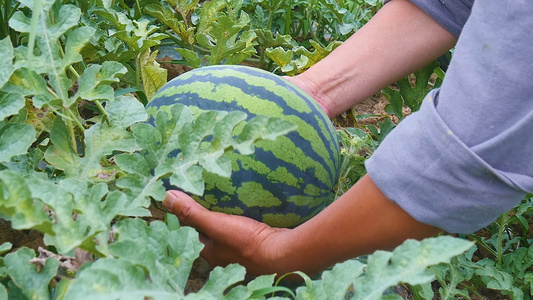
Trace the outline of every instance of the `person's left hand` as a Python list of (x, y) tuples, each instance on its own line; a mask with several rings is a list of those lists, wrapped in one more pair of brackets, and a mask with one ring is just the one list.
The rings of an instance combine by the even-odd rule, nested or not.
[(200, 255), (213, 266), (225, 266), (231, 263), (238, 263), (247, 268), (247, 272), (255, 275), (276, 273), (280, 271), (280, 266), (276, 266), (276, 257), (279, 253), (278, 245), (284, 245), (279, 241), (284, 234), (289, 232), (289, 229), (273, 228), (265, 224), (246, 217), (230, 215), (207, 210), (186, 194), (179, 191), (173, 190), (168, 192), (163, 204), (169, 211), (175, 214), (183, 225), (194, 227), (200, 232), (200, 240), (205, 246)]

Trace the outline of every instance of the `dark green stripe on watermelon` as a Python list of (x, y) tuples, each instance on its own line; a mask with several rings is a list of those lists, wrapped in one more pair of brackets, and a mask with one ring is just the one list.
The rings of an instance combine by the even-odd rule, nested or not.
[(233, 172), (231, 178), (223, 178), (213, 174), (204, 174), (206, 181), (206, 193), (196, 199), (203, 205), (211, 210), (247, 216), (277, 227), (293, 227), (308, 219), (322, 209), (325, 204), (330, 202), (334, 196), (332, 189), (338, 178), (340, 164), (339, 143), (334, 129), (329, 119), (315, 101), (300, 89), (281, 77), (256, 68), (240, 66), (211, 66), (193, 70), (181, 75), (168, 83), (157, 93), (149, 105), (148, 112), (153, 114), (157, 109), (177, 103), (185, 104), (194, 112), (205, 110), (243, 111), (251, 118), (257, 115), (281, 117), (297, 125), (297, 130), (279, 138), (275, 141), (260, 141), (256, 143), (256, 149), (254, 155), (246, 156), (237, 153), (231, 154), (233, 161)]

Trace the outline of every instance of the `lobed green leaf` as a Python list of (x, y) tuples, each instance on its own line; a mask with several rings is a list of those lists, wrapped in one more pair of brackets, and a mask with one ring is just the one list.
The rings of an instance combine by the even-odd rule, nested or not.
[(345, 299), (349, 289), (353, 284), (354, 281), (363, 274), (365, 266), (363, 263), (355, 260), (350, 260), (335, 266), (331, 270), (322, 272), (321, 280), (316, 280), (311, 282), (310, 286), (302, 286), (296, 289), (298, 299)]
[[(0, 88), (8, 81), (15, 69), (13, 65), (14, 52), (12, 44), (10, 38), (5, 38), (0, 41)], [(0, 119), (2, 119), (1, 117), (0, 115)]]
[(448, 236), (439, 237), (426, 239), (422, 241), (408, 240), (398, 247), (392, 252), (378, 251), (368, 257), (368, 263), (366, 269), (365, 275), (357, 279), (354, 283), (355, 294), (354, 299), (379, 299), (386, 289), (401, 282), (413, 285), (420, 284), (431, 281), (435, 278), (431, 271), (427, 267), (445, 262), (449, 262), (451, 258), (464, 252), (474, 245), (469, 241)]
[(7, 217), (14, 229), (27, 229), (36, 228), (43, 232), (51, 233), (51, 221), (45, 212), (45, 208), (43, 202), (34, 200), (24, 178), (19, 174), (10, 170), (2, 170), (0, 173), (0, 214)]
[[(199, 253), (203, 246), (198, 239), (198, 233), (190, 227), (170, 227), (159, 221), (153, 222), (149, 225), (140, 219), (126, 219), (114, 225), (115, 242), (109, 248), (113, 256), (109, 258), (103, 258), (79, 270), (76, 278), (65, 293), (66, 299), (103, 299), (130, 298), (179, 299), (184, 297), (184, 288), (194, 260), (199, 257)], [(168, 216), (170, 223), (175, 223), (178, 219), (174, 216)]]
[(19, 287), (28, 299), (49, 299), (48, 283), (56, 276), (59, 264), (58, 260), (54, 258), (48, 258), (42, 269), (38, 270), (37, 267), (30, 262), (30, 260), (36, 257), (34, 251), (28, 248), (22, 248), (19, 250), (5, 256), (4, 261), (7, 268), (7, 272), (15, 285)]
[(80, 157), (72, 147), (69, 140), (69, 134), (66, 126), (61, 118), (57, 118), (55, 122), (50, 140), (52, 144), (45, 153), (46, 160), (55, 167), (64, 171), (67, 176), (81, 179), (85, 179), (95, 182), (112, 180), (117, 170), (112, 167), (105, 167), (100, 164), (101, 160), (107, 155), (111, 154), (115, 151), (134, 152), (140, 149), (132, 135), (127, 128), (137, 122), (145, 120), (147, 115), (141, 103), (133, 97), (120, 96), (114, 101), (107, 104), (106, 112), (110, 119), (110, 124), (97, 123), (85, 131), (85, 152), (83, 157)]
[(33, 127), (30, 125), (22, 123), (7, 123), (0, 120), (0, 162), (6, 162), (10, 160), (13, 156), (26, 154), (29, 148), (36, 138), (36, 133)]
[(108, 61), (103, 63), (102, 65), (92, 65), (85, 69), (83, 74), (80, 77), (78, 81), (78, 89), (75, 95), (71, 98), (71, 102), (73, 103), (82, 99), (91, 101), (94, 100), (100, 100), (113, 101), (115, 98), (113, 89), (110, 84), (119, 81), (117, 76), (127, 73), (127, 69), (121, 64), (117, 62)]

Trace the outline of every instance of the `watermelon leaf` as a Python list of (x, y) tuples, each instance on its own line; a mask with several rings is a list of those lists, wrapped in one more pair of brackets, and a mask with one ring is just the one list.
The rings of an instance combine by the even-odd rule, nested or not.
[(0, 121), (0, 162), (6, 162), (10, 160), (13, 156), (20, 155), (27, 153), (28, 149), (35, 140), (36, 136), (35, 129), (30, 125), (23, 123), (7, 123), (3, 121)]
[(269, 48), (280, 47), (293, 48), (296, 43), (290, 35), (283, 35), (278, 33), (274, 36), (272, 31), (264, 29), (257, 29), (253, 32), (257, 35), (258, 44), (264, 49)]
[[(58, 102), (55, 97), (49, 93), (46, 80), (34, 71), (24, 67), (19, 69), (18, 69), (13, 73), (10, 81), (6, 83), (3, 89), (4, 91), (15, 94), (20, 94), (33, 100), (33, 105), (38, 108), (42, 108), (47, 104), (51, 105)], [(16, 100), (19, 101), (19, 107), (20, 105), (20, 100)], [(56, 100), (54, 103), (53, 100)]]
[[(246, 118), (246, 114), (239, 111), (228, 112), (218, 111), (205, 111), (194, 117), (191, 111), (185, 105), (175, 104), (169, 107), (156, 111), (154, 119), (155, 126), (145, 123), (134, 125), (132, 131), (138, 143), (144, 150), (139, 154), (117, 156), (117, 164), (124, 170), (129, 172), (127, 176), (120, 179), (117, 184), (121, 187), (128, 188), (129, 192), (147, 200), (150, 196), (159, 201), (163, 201), (165, 195), (162, 186), (162, 179), (169, 179), (170, 184), (185, 191), (199, 195), (203, 193), (205, 184), (202, 175), (203, 170), (229, 178), (231, 171), (231, 160), (223, 154), (234, 149), (248, 154), (253, 152), (253, 142), (263, 139), (273, 139), (297, 128), (291, 123), (277, 118), (261, 117), (253, 118), (243, 126), (239, 127)], [(238, 135), (237, 128), (241, 131)], [(142, 159), (146, 161), (141, 163)]]
[(416, 80), (413, 85), (410, 77), (406, 77), (402, 79), (397, 82), (401, 96), (405, 105), (410, 108), (413, 112), (418, 111), (421, 105), (422, 101), (430, 90), (431, 86), (429, 82), (432, 75), (436, 72), (438, 73), (440, 69), (438, 61), (434, 61), (422, 69), (421, 69), (412, 74)]
[(95, 124), (85, 132), (85, 140), (84, 138), (85, 149), (83, 157), (79, 156), (69, 143), (67, 128), (61, 118), (57, 118), (54, 124), (53, 133), (51, 137), (52, 146), (49, 147), (45, 153), (46, 160), (55, 167), (64, 171), (67, 176), (96, 182), (113, 180), (116, 170), (112, 167), (102, 166), (100, 163), (105, 156), (111, 154), (115, 151), (135, 152), (140, 149), (132, 135), (127, 129), (131, 125), (137, 122), (144, 121), (147, 115), (142, 104), (136, 99), (132, 97), (120, 96), (115, 101), (108, 103), (106, 110), (110, 120), (110, 124), (100, 123)]
[(265, 54), (275, 63), (282, 69), (280, 70), (290, 76), (293, 76), (301, 73), (325, 57), (341, 44), (341, 42), (337, 41), (330, 42), (326, 47), (324, 47), (314, 40), (309, 41), (314, 48), (312, 52), (303, 47), (304, 46), (294, 47), (290, 50), (286, 50), (282, 47), (270, 48), (266, 49)]
[[(14, 50), (10, 38), (5, 38), (0, 41), (0, 88), (8, 81), (15, 69), (13, 65)], [(2, 119), (1, 114), (0, 115), (0, 119)]]
[[(77, 26), (81, 16), (81, 10), (77, 7), (73, 5), (62, 5), (56, 19), (50, 11), (52, 7), (51, 3), (42, 6), (42, 11), (32, 12), (38, 16), (39, 30), (43, 33), (36, 36), (36, 45), (39, 50), (40, 55), (36, 56), (34, 51), (29, 51), (23, 47), (17, 48), (17, 55), (16, 68), (27, 66), (39, 74), (47, 74), (48, 78), (48, 82), (57, 98), (61, 99), (63, 107), (68, 107), (74, 102), (69, 98), (69, 89), (72, 83), (66, 73), (66, 69), (73, 64), (83, 60), (78, 50), (87, 44), (95, 32), (94, 28), (86, 26), (77, 28), (69, 31), (72, 27)], [(30, 34), (32, 31), (31, 20), (21, 11), (17, 11), (10, 20), (9, 25), (17, 31)], [(66, 33), (65, 49), (61, 49), (62, 44), (60, 38)], [(33, 4), (28, 7), (33, 9)]]
[(187, 1), (182, 0), (178, 1), (167, 1), (172, 5), (171, 7), (161, 4), (149, 4), (144, 9), (146, 13), (154, 17), (159, 21), (167, 26), (179, 36), (185, 43), (191, 47), (196, 43), (195, 31), (196, 27), (192, 25), (188, 16), (198, 8), (199, 0)]
[(31, 196), (31, 192), (27, 186), (24, 178), (18, 173), (8, 170), (2, 170), (0, 173), (0, 191), (3, 191), (0, 195), (0, 215), (6, 216), (11, 223), (12, 228), (17, 229), (25, 229), (36, 228), (43, 232), (52, 233), (50, 220), (44, 211), (44, 204), (39, 201), (34, 201)]
[(153, 96), (163, 85), (167, 83), (167, 75), (168, 71), (160, 66), (160, 64), (156, 62), (158, 51), (151, 52), (150, 49), (146, 49), (141, 55), (141, 76), (143, 84), (143, 89), (145, 94), (149, 101)]
[[(193, 262), (198, 258), (203, 245), (199, 241), (197, 232), (190, 227), (175, 228), (171, 229), (161, 221), (157, 221), (150, 223), (148, 227), (146, 223), (139, 219), (126, 219), (116, 224), (113, 230), (117, 238), (114, 243), (110, 245), (110, 249), (113, 256), (128, 260), (143, 266), (149, 271), (151, 279), (163, 289), (168, 289), (167, 284), (175, 291), (183, 291), (189, 275)], [(178, 219), (173, 215), (167, 215), (167, 223)], [(145, 245), (145, 241), (151, 242)]]
[(367, 265), (356, 259), (337, 264), (330, 270), (323, 272), (320, 279), (307, 282), (305, 286), (298, 287), (296, 291), (297, 295), (296, 299), (348, 299), (347, 294), (353, 294), (352, 299), (402, 299), (395, 295), (382, 296), (385, 290), (400, 283), (407, 283), (413, 285), (424, 284), (433, 280), (435, 276), (431, 270), (431, 266), (449, 262), (451, 258), (463, 253), (473, 246), (473, 242), (448, 236), (440, 237), (428, 238), (422, 241), (408, 240), (391, 252), (385, 251), (377, 251), (367, 257)]
[(201, 67), (202, 61), (199, 55), (194, 51), (188, 49), (182, 48), (176, 48), (176, 51), (180, 54), (181, 54), (183, 58), (187, 61), (187, 64), (194, 68), (198, 68)]
[(364, 264), (356, 260), (350, 260), (343, 263), (335, 265), (331, 270), (325, 271), (322, 274), (321, 280), (316, 280), (311, 282), (310, 286), (302, 286), (297, 289), (297, 299), (306, 299), (310, 298), (321, 299), (345, 299), (345, 296), (355, 280), (362, 275), (365, 267)]
[(4, 261), (9, 275), (13, 281), (22, 291), (28, 299), (49, 299), (48, 283), (56, 276), (59, 264), (58, 260), (54, 258), (48, 258), (42, 269), (38, 270), (37, 267), (30, 262), (31, 259), (35, 258), (35, 254), (33, 250), (25, 247), (16, 252), (6, 255)]
[(20, 109), (24, 107), (25, 103), (25, 99), (21, 94), (15, 93), (3, 93), (3, 91), (0, 95), (0, 121), (7, 117), (18, 113)]
[(449, 236), (441, 236), (434, 238), (429, 238), (422, 241), (408, 240), (396, 248), (393, 252), (377, 251), (368, 257), (365, 275), (358, 278), (354, 283), (355, 295), (354, 299), (379, 299), (387, 288), (391, 287), (401, 282), (413, 285), (425, 283), (434, 280), (435, 276), (427, 267), (441, 263), (449, 262), (451, 258), (464, 252), (473, 246), (472, 242), (462, 239), (456, 238)]
[(79, 79), (78, 84), (78, 90), (72, 101), (77, 101), (81, 99), (92, 101), (93, 100), (101, 100), (114, 101), (114, 91), (110, 84), (119, 81), (117, 76), (125, 74), (128, 70), (120, 63), (112, 61), (107, 61), (100, 65), (92, 65), (86, 69)]
[(295, 130), (297, 126), (289, 122), (279, 118), (271, 118), (263, 116), (257, 116), (246, 124), (242, 131), (237, 138), (237, 142), (233, 147), (242, 154), (252, 154), (254, 151), (253, 142), (261, 139), (264, 140), (275, 140), (278, 136), (286, 134), (291, 131)]
[(154, 25), (149, 25), (150, 21), (146, 19), (142, 19), (137, 21), (129, 19), (125, 13), (116, 11), (110, 8), (100, 8), (93, 10), (93, 12), (113, 23), (117, 31), (112, 34), (112, 36), (117, 38), (124, 42), (138, 54), (151, 47), (158, 45), (162, 39), (167, 38), (166, 34), (156, 32), (160, 29)]
[(9, 251), (12, 247), (13, 246), (12, 243), (8, 242), (4, 242), (4, 243), (0, 245), (0, 255), (1, 255), (6, 252)]
[(4, 286), (5, 285), (0, 285), (0, 299), (8, 299), (8, 295), (7, 290)]
[(245, 276), (246, 272), (245, 268), (237, 264), (230, 264), (224, 268), (220, 267), (216, 267), (211, 272), (208, 280), (196, 296), (200, 298), (223, 299), (223, 298), (230, 299), (246, 299), (251, 296), (252, 292), (244, 286), (240, 285), (233, 288), (228, 292), (226, 291), (228, 287), (233, 285), (243, 280)]
[(66, 293), (66, 299), (87, 299), (88, 294), (93, 297), (89, 299), (111, 299), (119, 294), (121, 298), (141, 298), (174, 299), (184, 297), (186, 283), (194, 260), (198, 257), (203, 246), (199, 241), (197, 232), (189, 227), (182, 227), (170, 225), (177, 223), (177, 217), (168, 215), (166, 224), (160, 221), (156, 221), (149, 224), (139, 219), (127, 219), (120, 221), (114, 226), (115, 242), (109, 246), (113, 257), (101, 259), (81, 269)]
[(256, 52), (254, 46), (258, 44), (254, 41), (256, 37), (255, 32), (247, 30), (249, 21), (249, 15), (242, 11), (238, 19), (225, 15), (221, 14), (217, 16), (217, 20), (210, 23), (211, 30), (204, 32), (200, 32), (197, 38), (198, 44), (210, 50), (210, 54), (205, 56), (210, 65), (215, 65), (220, 64), (223, 60), (227, 59), (226, 64), (236, 64), (241, 62)]

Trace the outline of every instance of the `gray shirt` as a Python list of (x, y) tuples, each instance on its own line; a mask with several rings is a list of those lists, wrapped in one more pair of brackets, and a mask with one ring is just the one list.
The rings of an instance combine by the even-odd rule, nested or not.
[[(420, 110), (405, 119), (387, 137), (366, 164), (368, 173), (388, 198), (395, 202), (418, 221), (439, 227), (449, 232), (470, 233), (490, 224), (502, 213), (516, 206), (524, 197), (527, 192), (533, 192), (533, 85), (530, 81), (533, 75), (533, 1), (523, 0), (487, 0), (475, 2), (470, 13), (466, 1), (426, 1), (412, 1), (451, 32), (459, 36), (452, 60), (441, 88), (430, 92), (424, 101)], [(455, 12), (454, 7), (462, 9)]]

